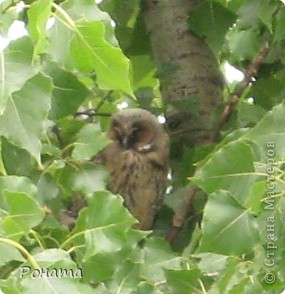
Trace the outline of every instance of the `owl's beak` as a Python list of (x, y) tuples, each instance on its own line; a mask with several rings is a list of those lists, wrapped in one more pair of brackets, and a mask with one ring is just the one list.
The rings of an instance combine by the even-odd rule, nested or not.
[(127, 136), (125, 136), (124, 138), (123, 136), (122, 143), (122, 144), (125, 149), (129, 149), (129, 142)]

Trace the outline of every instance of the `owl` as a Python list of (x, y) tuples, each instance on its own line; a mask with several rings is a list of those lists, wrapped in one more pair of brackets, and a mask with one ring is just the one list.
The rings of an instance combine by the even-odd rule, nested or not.
[(147, 111), (142, 109), (127, 109), (112, 115), (110, 126), (108, 132), (108, 136), (112, 141), (108, 146), (103, 149), (97, 158), (97, 161), (105, 166), (109, 174), (108, 188), (115, 194), (120, 194), (124, 199), (124, 205), (128, 208), (130, 212), (139, 222), (135, 228), (143, 230), (147, 230), (152, 228), (155, 217), (162, 205), (164, 196), (166, 192), (169, 158), (169, 138), (163, 127), (154, 115)]

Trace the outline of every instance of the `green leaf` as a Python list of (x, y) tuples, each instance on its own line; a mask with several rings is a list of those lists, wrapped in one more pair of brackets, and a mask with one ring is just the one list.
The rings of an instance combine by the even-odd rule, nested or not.
[[(69, 49), (70, 41), (74, 33), (70, 28), (63, 24), (58, 20), (56, 20), (55, 23), (51, 29), (47, 32), (49, 40), (48, 52), (51, 57), (52, 55), (52, 59), (62, 66), (66, 69), (70, 70), (74, 70), (75, 66), (71, 57)], [(55, 16), (60, 19), (63, 17), (57, 12), (56, 11)]]
[(239, 107), (238, 116), (239, 125), (242, 127), (248, 126), (250, 124), (255, 124), (259, 122), (266, 113), (266, 112), (264, 109), (257, 105), (251, 105), (247, 103), (240, 103)]
[(52, 79), (54, 86), (52, 93), (52, 98), (51, 117), (58, 119), (62, 118), (68, 115), (74, 115), (80, 106), (91, 93), (84, 84), (80, 82), (74, 74), (59, 67), (57, 63), (52, 62), (48, 62), (46, 66), (45, 71)]
[(61, 249), (48, 249), (38, 253), (33, 256), (38, 263), (41, 267), (46, 268), (50, 267), (51, 269), (54, 265), (56, 268), (60, 268), (60, 267), (64, 268), (77, 269), (77, 267), (75, 263), (67, 252)]
[(78, 132), (79, 132), (82, 127), (86, 124), (85, 122), (80, 120), (76, 120), (72, 117), (65, 117), (59, 120), (58, 121), (58, 126), (60, 130), (60, 134), (63, 141), (64, 142), (68, 145), (69, 144), (73, 144), (75, 140), (76, 142)]
[(94, 294), (94, 290), (91, 286), (77, 282), (72, 279), (67, 280), (63, 278), (48, 278), (50, 279), (42, 278), (29, 278), (23, 280), (22, 285), (22, 289), (21, 294), (34, 294), (36, 289), (40, 289), (41, 293), (45, 293), (50, 294), (55, 293), (59, 293), (80, 294), (78, 293)]
[[(213, 286), (210, 293), (229, 293), (233, 286), (237, 285), (243, 278), (248, 276), (249, 272), (248, 274), (246, 267), (246, 264), (242, 262), (241, 263), (239, 258), (233, 257), (229, 257), (226, 264), (226, 269), (221, 272), (216, 283)], [(235, 274), (240, 273), (237, 275)]]
[(50, 79), (41, 74), (37, 74), (25, 83), (21, 90), (13, 93), (8, 100), (4, 111), (0, 118), (0, 134), (6, 137), (11, 142), (19, 147), (27, 150), (37, 161), (40, 164), (41, 143), (40, 138), (42, 127), (41, 125), (46, 118), (50, 107), (50, 100), (51, 84)]
[(133, 263), (133, 262), (129, 260), (125, 260), (121, 265), (119, 269), (114, 275), (114, 279), (118, 284), (117, 291), (122, 291), (126, 292), (127, 291), (131, 291), (136, 288), (140, 281), (140, 264), (136, 263)]
[[(133, 230), (130, 226), (134, 223), (134, 219), (127, 210), (123, 207), (121, 198), (113, 195), (106, 191), (93, 193), (93, 196), (88, 198), (88, 203), (87, 208), (80, 212), (75, 228), (70, 237), (62, 246), (65, 247), (72, 239), (78, 246), (77, 255), (80, 256), (80, 262), (86, 275), (85, 279), (93, 284), (111, 278), (118, 267), (121, 268), (121, 264), (126, 257), (136, 248), (138, 243), (147, 234)], [(99, 269), (94, 272), (94, 265)], [(84, 245), (83, 250), (81, 245)]]
[[(274, 157), (275, 161), (282, 160), (285, 156), (285, 151), (284, 147), (285, 141), (285, 135), (284, 137), (285, 131), (285, 103), (283, 102), (275, 107), (265, 115), (261, 121), (250, 131), (244, 136), (244, 137), (254, 141), (259, 145), (262, 150), (263, 148), (265, 158), (270, 158)], [(267, 152), (271, 151), (274, 155), (268, 157)]]
[(250, 29), (246, 30), (238, 30), (238, 28), (234, 28), (227, 33), (229, 48), (232, 54), (231, 58), (240, 62), (241, 60), (245, 60), (247, 59), (251, 60), (255, 57), (258, 52), (260, 48), (259, 31), (255, 28)]
[[(12, 144), (3, 137), (2, 140), (2, 157), (5, 167), (7, 174), (18, 176), (30, 176), (31, 172), (35, 168), (35, 164), (34, 160), (31, 156), (27, 151), (16, 146)], [(15, 162), (17, 162), (17, 165), (15, 165)]]
[(29, 233), (31, 228), (39, 224), (42, 220), (44, 216), (44, 212), (39, 206), (37, 202), (33, 198), (26, 194), (22, 193), (12, 192), (5, 190), (3, 193), (7, 208), (9, 214), (4, 218), (2, 226), (5, 231), (10, 237), (14, 239), (19, 240), (21, 236)]
[(120, 26), (129, 27), (133, 27), (136, 23), (136, 19), (138, 12), (140, 1), (139, 0), (136, 0), (132, 1), (123, 2), (119, 1), (107, 1), (101, 4), (100, 7), (101, 7), (110, 14), (113, 19), (117, 21)]
[(29, 34), (32, 40), (36, 42), (34, 50), (34, 58), (41, 54), (45, 52), (48, 45), (48, 43), (46, 31), (46, 25), (51, 13), (51, 1), (49, 0), (39, 0), (32, 3), (28, 11), (29, 20), (28, 24), (28, 28)]
[(198, 266), (200, 270), (204, 273), (212, 273), (219, 272), (227, 268), (227, 261), (229, 257), (230, 256), (224, 255), (211, 253), (205, 252), (207, 253), (200, 253), (193, 255), (192, 256), (199, 259)]
[[(84, 273), (84, 278), (90, 283), (97, 283), (111, 279), (112, 282), (109, 288), (109, 292), (116, 292), (119, 288), (124, 286), (124, 280), (129, 279), (127, 284), (133, 283), (133, 278), (136, 284), (140, 276), (140, 273), (138, 273), (138, 263), (134, 263), (130, 261), (129, 257), (138, 247), (138, 242), (145, 238), (148, 233), (144, 233), (137, 231), (133, 230), (129, 230), (125, 233), (128, 237), (125, 241), (125, 243), (121, 250), (115, 250), (112, 252), (105, 252), (99, 251), (91, 255), (87, 255), (82, 259), (82, 266)], [(96, 271), (94, 271), (94, 265), (98, 265)], [(128, 276), (132, 276), (131, 280)]]
[[(118, 261), (118, 258), (117, 258), (115, 253), (113, 253), (97, 252), (97, 253), (82, 260), (82, 268), (84, 272), (84, 279), (90, 283), (94, 283), (95, 284), (112, 278), (114, 274), (116, 265)], [(94, 266), (96, 267), (96, 271), (94, 271)]]
[[(263, 3), (257, 0), (252, 0), (250, 1), (245, 1), (244, 5), (242, 5), (239, 9), (238, 14), (239, 12), (239, 19), (238, 26), (243, 30), (245, 30), (251, 28), (256, 28), (259, 24), (258, 14), (260, 7)], [(265, 2), (267, 1), (262, 1)]]
[(254, 184), (252, 186), (249, 193), (246, 201), (244, 205), (245, 205), (245, 207), (250, 209), (250, 213), (251, 212), (255, 214), (260, 214), (258, 213), (262, 212), (263, 206), (264, 205), (262, 201), (265, 198), (266, 194), (266, 183), (265, 181), (261, 181)]
[(283, 24), (284, 24), (285, 20), (285, 8), (283, 5), (279, 10), (277, 14), (276, 14), (274, 26), (274, 41), (278, 41), (283, 39), (285, 34), (285, 28)]
[(273, 30), (273, 21), (275, 17), (275, 11), (279, 8), (277, 3), (273, 1), (268, 0), (266, 1), (259, 2), (260, 6), (258, 12), (258, 17), (261, 21), (268, 29), (270, 32), (271, 34)]
[(161, 282), (165, 280), (165, 274), (164, 269), (175, 269), (177, 270), (181, 268), (182, 257), (173, 252), (167, 243), (162, 239), (156, 238), (154, 239), (147, 239), (146, 243), (141, 252), (141, 257), (136, 261), (141, 263), (141, 273), (148, 281), (157, 283)]
[(260, 240), (259, 237), (259, 232), (255, 218), (245, 209), (241, 206), (231, 194), (226, 191), (221, 191), (210, 195), (209, 199), (205, 207), (203, 216), (202, 227), (202, 237), (200, 250), (203, 252), (211, 252), (228, 255), (237, 255), (250, 253)]
[[(58, 249), (49, 249), (36, 254), (33, 256), (36, 261), (41, 269), (42, 273), (47, 272), (45, 273), (51, 274), (53, 269), (56, 269), (57, 273), (57, 276), (50, 277), (46, 278), (45, 276), (41, 277), (38, 277), (39, 271), (35, 270), (35, 271), (31, 268), (29, 272), (27, 267), (23, 270), (19, 269), (15, 272), (15, 276), (19, 276), (22, 270), (23, 277), (21, 280), (21, 293), (34, 293), (35, 287), (41, 289), (41, 293), (66, 293), (65, 291), (76, 294), (81, 293), (93, 293), (92, 288), (79, 282), (80, 278), (84, 273), (82, 272), (71, 258), (68, 253), (62, 250)], [(64, 270), (67, 270), (68, 275), (64, 276), (60, 276)], [(22, 265), (23, 267), (28, 265)], [(33, 278), (36, 276), (38, 278)]]
[(279, 99), (283, 99), (282, 94), (283, 88), (284, 90), (284, 86), (283, 82), (284, 78), (282, 77), (278, 79), (277, 75), (272, 76), (271, 74), (268, 78), (261, 78), (256, 81), (252, 86), (250, 90), (250, 95), (255, 98), (254, 99), (256, 105), (265, 109), (270, 110), (271, 110), (273, 106), (277, 103), (279, 103)]
[(263, 176), (255, 171), (254, 162), (254, 152), (253, 145), (250, 141), (242, 140), (238, 140), (229, 143), (213, 153), (207, 162), (199, 169), (197, 171), (192, 181), (204, 189), (207, 193), (212, 193), (221, 189), (227, 190), (237, 199), (239, 203), (243, 205), (247, 198), (248, 192), (252, 184), (261, 179)]
[(202, 290), (201, 287), (199, 280), (201, 276), (201, 272), (197, 269), (194, 269), (190, 270), (165, 270), (166, 278), (172, 294), (181, 294), (198, 293)]
[(97, 21), (83, 21), (76, 23), (77, 35), (72, 39), (70, 47), (71, 54), (76, 64), (81, 71), (88, 73), (96, 72), (97, 82), (100, 88), (108, 90), (121, 90), (131, 95), (132, 95), (129, 79), (129, 61), (123, 54), (120, 48), (110, 45), (104, 38), (105, 31), (103, 22)]
[(214, 150), (205, 157), (200, 161), (196, 163), (195, 162), (195, 166), (200, 168), (201, 167), (210, 160), (215, 153), (224, 146), (228, 144), (233, 141), (235, 141), (242, 137), (243, 135), (249, 131), (249, 128), (241, 128), (236, 130), (235, 130), (227, 135), (222, 141), (215, 145)]
[(63, 193), (69, 198), (75, 191), (83, 193), (88, 196), (86, 197), (91, 197), (93, 192), (105, 190), (106, 186), (107, 172), (102, 166), (98, 166), (90, 163), (82, 164), (79, 169), (73, 169), (68, 165), (63, 168), (58, 169), (56, 166), (56, 174), (55, 176), (57, 184), (61, 187), (61, 193)]
[(136, 294), (152, 294), (156, 292), (155, 285), (150, 284), (149, 282), (143, 281), (139, 283), (137, 287), (137, 291)]
[[(220, 189), (228, 190), (237, 200), (242, 205), (249, 208), (257, 214), (261, 208), (261, 201), (264, 196), (264, 191), (261, 186), (256, 183), (263, 180), (266, 174), (262, 175), (254, 166), (254, 161), (259, 161), (261, 152), (262, 160), (266, 160), (274, 157), (275, 163), (279, 159), (284, 158), (285, 152), (283, 147), (285, 143), (284, 138), (285, 118), (285, 109), (284, 102), (266, 114), (262, 120), (253, 128), (245, 133), (241, 133), (241, 137), (227, 144), (221, 143), (221, 148), (217, 150), (207, 158), (207, 161), (203, 161), (195, 175), (193, 181), (209, 193), (217, 191)], [(253, 146), (248, 139), (259, 147), (258, 152)]]
[[(100, 10), (100, 8), (91, 0), (68, 0), (63, 3), (62, 6), (74, 22), (78, 20), (82, 20), (84, 18), (85, 20), (92, 21), (96, 20), (97, 21), (101, 21), (103, 24), (104, 22), (105, 32), (104, 36), (106, 41), (115, 46), (118, 46), (118, 42), (115, 36), (114, 29), (112, 26), (112, 20), (109, 14), (104, 11)], [(126, 2), (125, 5), (126, 7)]]
[(29, 178), (24, 177), (10, 176), (6, 176), (4, 177), (0, 177), (0, 207), (5, 210), (7, 210), (7, 207), (3, 197), (1, 195), (5, 192), (3, 191), (8, 190), (12, 192), (24, 193), (36, 198), (37, 193), (37, 189)]
[(3, 152), (2, 145), (2, 141), (0, 138), (0, 173), (3, 175), (7, 175), (3, 161), (3, 157), (2, 152)]
[[(140, 13), (140, 0), (135, 0), (131, 1), (102, 1), (99, 6), (105, 11), (109, 13), (112, 18), (116, 23), (116, 36), (120, 42), (120, 46), (124, 52), (129, 52), (133, 55), (142, 55), (147, 52), (144, 50), (147, 46), (149, 50), (149, 42), (147, 34), (143, 20), (142, 13)], [(140, 52), (134, 53), (132, 46), (136, 46)], [(142, 29), (144, 34), (140, 33)]]
[[(152, 51), (148, 30), (147, 30), (144, 18), (143, 13), (140, 13), (137, 18), (135, 26), (133, 30), (133, 34), (131, 36), (131, 40), (126, 44), (127, 50), (130, 54), (134, 56), (145, 55), (152, 55)], [(120, 35), (121, 36), (130, 35), (130, 32), (128, 32), (128, 28), (124, 29)]]
[(93, 165), (89, 165), (91, 166), (87, 166), (79, 171), (74, 172), (71, 178), (71, 186), (75, 191), (79, 191), (83, 192), (87, 195), (89, 195), (96, 191), (105, 190), (106, 186), (107, 173), (105, 169), (100, 166), (93, 167), (95, 166)]
[(19, 12), (18, 10), (14, 9), (8, 9), (7, 11), (7, 6), (9, 6), (11, 1), (6, 1), (4, 0), (0, 2), (0, 30), (1, 36), (2, 36), (6, 37), (9, 29), (12, 23), (18, 18)]
[(138, 56), (134, 56), (131, 58), (132, 68), (132, 82), (134, 90), (147, 87), (154, 88), (158, 87), (159, 83), (157, 78), (155, 78), (156, 69), (152, 61), (151, 61), (149, 56), (145, 55), (140, 55)]
[(99, 126), (94, 124), (87, 124), (79, 131), (77, 140), (74, 144), (75, 146), (72, 155), (75, 160), (81, 161), (88, 160), (95, 156), (102, 149), (107, 146), (107, 145), (110, 141), (103, 135), (101, 130)]
[(135, 92), (136, 98), (139, 104), (139, 107), (145, 109), (149, 109), (152, 107), (151, 105), (154, 99), (154, 93), (152, 88), (148, 87), (144, 88), (141, 88), (139, 89)]
[(0, 289), (3, 290), (3, 293), (20, 294), (21, 294), (20, 284), (18, 280), (15, 278), (11, 278), (9, 279), (5, 279), (7, 280), (1, 279), (0, 282)]
[[(122, 249), (127, 241), (127, 236), (126, 232), (130, 230), (131, 226), (134, 222), (134, 218), (130, 214), (127, 209), (123, 207), (122, 202), (123, 202), (121, 197), (113, 195), (106, 191), (98, 191), (88, 198), (88, 206), (79, 214), (74, 231), (71, 234), (81, 236), (81, 234), (85, 237), (86, 255), (90, 256), (98, 252), (113, 252)], [(82, 243), (82, 238), (80, 238)]]
[(58, 200), (59, 198), (59, 190), (56, 185), (54, 178), (51, 175), (43, 173), (38, 180), (37, 186), (38, 190), (38, 192), (37, 199), (40, 204), (44, 204), (48, 205), (52, 200)]
[(21, 262), (25, 261), (25, 260), (18, 250), (10, 245), (5, 243), (2, 243), (0, 240), (0, 253), (1, 251), (0, 260), (0, 268), (7, 263), (13, 260), (19, 261)]
[(232, 25), (236, 19), (236, 14), (229, 10), (224, 6), (218, 2), (214, 1), (205, 1), (190, 13), (189, 16), (189, 21), (190, 29), (192, 30), (200, 36), (206, 37), (206, 41), (210, 46), (213, 51), (218, 54), (224, 42), (226, 34), (228, 30)]
[(0, 114), (4, 113), (6, 103), (10, 97), (11, 100), (11, 94), (16, 91), (21, 89), (26, 82), (28, 80), (34, 75), (35, 69), (31, 65), (33, 53), (33, 48), (30, 40), (26, 37), (14, 41), (2, 52), (0, 52), (0, 57), (1, 61), (0, 66), (0, 70), (1, 74), (0, 79)]

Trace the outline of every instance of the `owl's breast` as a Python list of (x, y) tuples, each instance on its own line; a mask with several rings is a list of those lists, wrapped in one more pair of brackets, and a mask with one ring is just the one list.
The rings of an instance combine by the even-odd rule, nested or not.
[(125, 205), (130, 211), (140, 222), (139, 228), (150, 229), (157, 211), (161, 208), (163, 197), (165, 195), (167, 184), (167, 175), (168, 171), (167, 164), (164, 165), (157, 161), (155, 156), (152, 154), (141, 153), (131, 150), (121, 150), (118, 144), (113, 143), (106, 148), (103, 153), (104, 160), (103, 160), (109, 174), (108, 187), (114, 194), (120, 194), (124, 199)]
[(117, 157), (115, 166), (113, 165), (108, 167), (110, 180), (109, 181), (111, 190), (115, 193), (123, 194), (128, 193), (130, 189), (138, 189), (142, 187), (149, 182), (153, 175), (153, 169), (150, 162), (145, 160), (145, 158), (139, 154), (130, 150), (128, 150), (123, 152)]
[(115, 159), (116, 163), (115, 165), (110, 165), (107, 167), (109, 174), (109, 184), (110, 190), (114, 193), (120, 194), (124, 197), (129, 196), (130, 200), (144, 197), (144, 195), (148, 194), (159, 195), (165, 193), (165, 189), (160, 187), (166, 187), (167, 174), (167, 170), (159, 168), (155, 163), (146, 156), (130, 150), (128, 150), (123, 152)]

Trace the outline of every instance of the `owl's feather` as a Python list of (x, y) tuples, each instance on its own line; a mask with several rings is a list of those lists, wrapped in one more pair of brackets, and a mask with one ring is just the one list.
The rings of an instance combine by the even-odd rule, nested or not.
[(163, 128), (158, 122), (156, 117), (145, 110), (139, 109), (130, 109), (119, 112), (112, 117), (109, 133), (109, 137), (113, 140), (100, 154), (100, 162), (105, 165), (109, 173), (109, 189), (114, 193), (118, 193), (124, 197), (125, 205), (139, 222), (136, 228), (143, 229), (150, 229), (158, 212), (161, 207), (166, 190), (167, 184), (168, 164), (169, 140), (167, 135)]

